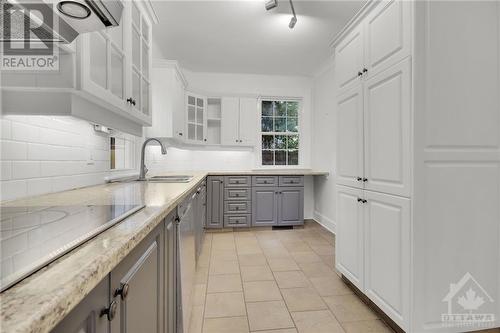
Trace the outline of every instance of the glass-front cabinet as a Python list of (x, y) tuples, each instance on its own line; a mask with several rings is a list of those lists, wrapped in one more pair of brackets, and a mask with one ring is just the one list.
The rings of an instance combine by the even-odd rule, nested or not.
[(78, 42), (78, 63), (80, 67), (78, 84), (80, 89), (86, 94), (90, 94), (96, 97), (114, 111), (145, 125), (151, 125), (151, 91), (150, 87), (151, 55), (151, 23), (141, 2), (137, 1), (123, 1), (124, 9), (119, 26), (109, 28), (103, 31), (93, 32), (81, 35)]
[(186, 93), (186, 104), (187, 120), (186, 124), (187, 140), (193, 142), (202, 143), (207, 141), (206, 134), (207, 123), (206, 112), (206, 98), (202, 96), (191, 93)]

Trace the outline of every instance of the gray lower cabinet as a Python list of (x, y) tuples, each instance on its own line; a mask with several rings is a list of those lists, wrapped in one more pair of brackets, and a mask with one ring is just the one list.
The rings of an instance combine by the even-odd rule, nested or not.
[(172, 213), (166, 218), (164, 223), (165, 227), (164, 247), (165, 251), (164, 258), (165, 256), (164, 291), (164, 325), (165, 333), (173, 333), (177, 332), (177, 327), (176, 323), (177, 317), (177, 295), (176, 291), (177, 287), (177, 233), (178, 235), (176, 214)]
[(275, 187), (254, 187), (252, 190), (252, 226), (258, 226), (275, 225), (278, 220), (278, 196), (277, 198), (278, 189)]
[(78, 306), (71, 311), (69, 315), (52, 330), (52, 333), (109, 333), (109, 322), (106, 315), (101, 315), (101, 311), (109, 306), (109, 279), (106, 277), (94, 288)]
[(224, 210), (224, 176), (208, 176), (207, 179), (207, 192), (206, 227), (209, 228), (223, 228)]
[(304, 187), (279, 187), (278, 190), (278, 224), (293, 225), (303, 224), (304, 218)]
[(163, 255), (164, 237), (163, 229), (165, 225), (161, 224), (146, 237), (110, 274), (110, 298), (118, 304), (115, 318), (111, 321), (111, 333), (139, 332), (158, 333), (163, 332), (163, 312), (164, 300), (163, 296), (164, 274), (163, 266), (164, 259)]

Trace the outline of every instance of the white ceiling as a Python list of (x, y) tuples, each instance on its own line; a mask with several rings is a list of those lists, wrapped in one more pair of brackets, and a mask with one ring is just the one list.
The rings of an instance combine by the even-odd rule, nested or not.
[(160, 21), (153, 29), (153, 37), (166, 58), (179, 61), (183, 67), (196, 71), (214, 72), (294, 75), (313, 75), (327, 61), (330, 52), (329, 45), (332, 39), (363, 5), (364, 1), (294, 1), (298, 21), (294, 29), (289, 29), (288, 24), (291, 17), (291, 10), (288, 0), (278, 0), (278, 7), (270, 11), (265, 11), (264, 0), (244, 1), (239, 0), (225, 1), (163, 1), (157, 0), (152, 3)]

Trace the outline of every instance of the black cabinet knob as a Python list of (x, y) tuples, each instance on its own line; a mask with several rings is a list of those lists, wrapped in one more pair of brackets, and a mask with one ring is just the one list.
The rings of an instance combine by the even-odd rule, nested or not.
[(112, 321), (115, 318), (117, 309), (117, 304), (116, 300), (114, 300), (110, 303), (109, 307), (102, 310), (101, 311), (100, 315), (102, 318), (105, 314), (108, 320), (108, 321)]
[(133, 99), (129, 97), (129, 99), (128, 97), (126, 101), (131, 104), (132, 104), (133, 100)]
[(364, 74), (360, 71), (358, 71), (358, 77), (363, 75)]
[(119, 295), (121, 295), (120, 296), (122, 300), (125, 300), (128, 294), (129, 290), (129, 284), (125, 283), (122, 283), (120, 287), (120, 288), (115, 291), (115, 297)]
[(368, 69), (364, 68), (363, 69), (363, 73), (369, 72), (368, 71)]
[(360, 183), (363, 179), (364, 178), (358, 177), (357, 176), (357, 181), (360, 181)]
[(360, 198), (357, 198), (358, 203), (359, 202), (362, 202), (364, 200)]
[(362, 200), (362, 203), (367, 203), (367, 200)]
[(367, 182), (369, 180), (366, 178), (361, 179), (364, 181), (362, 182)]

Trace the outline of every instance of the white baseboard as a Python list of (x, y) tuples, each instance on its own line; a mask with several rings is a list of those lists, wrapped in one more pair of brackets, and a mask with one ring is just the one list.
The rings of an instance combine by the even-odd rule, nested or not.
[(336, 234), (336, 225), (335, 221), (332, 220), (323, 215), (317, 211), (314, 211), (314, 220), (324, 227), (325, 228), (334, 234)]

